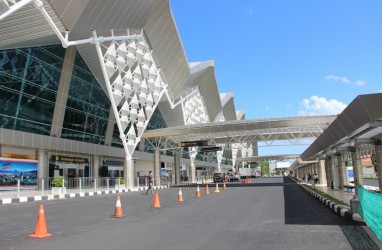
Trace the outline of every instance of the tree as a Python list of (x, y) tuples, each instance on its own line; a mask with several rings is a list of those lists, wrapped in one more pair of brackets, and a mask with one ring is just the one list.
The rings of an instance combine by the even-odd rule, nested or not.
[(269, 176), (269, 162), (266, 160), (261, 160), (260, 164), (261, 170), (261, 175), (264, 176)]
[(378, 163), (376, 157), (376, 155), (374, 154), (372, 154), (371, 159), (372, 164), (374, 168), (376, 174), (378, 175)]

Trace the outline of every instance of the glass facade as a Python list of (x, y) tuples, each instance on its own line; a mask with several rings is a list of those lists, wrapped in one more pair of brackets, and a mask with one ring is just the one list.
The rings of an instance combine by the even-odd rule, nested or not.
[(104, 91), (100, 86), (82, 58), (78, 52), (76, 55), (68, 97), (64, 120), (62, 134), (62, 138), (98, 144), (104, 144), (105, 136), (108, 120), (110, 105), (110, 103)]
[(65, 49), (60, 45), (17, 49), (12, 49), (0, 51), (0, 127), (3, 128), (35, 133), (38, 134), (49, 135), (51, 126), (60, 75), (65, 53)]
[[(47, 46), (17, 49), (12, 49), (0, 51), (0, 127), (10, 129), (45, 135), (50, 135), (51, 126), (60, 77), (66, 50), (60, 45), (51, 45)], [(88, 68), (78, 52), (77, 52), (74, 65), (65, 114), (62, 132), (62, 138), (99, 144), (103, 144), (107, 126), (110, 103), (105, 93)]]

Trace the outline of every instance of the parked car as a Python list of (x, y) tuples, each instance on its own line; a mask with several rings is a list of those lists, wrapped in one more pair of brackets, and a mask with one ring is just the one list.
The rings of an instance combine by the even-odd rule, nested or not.
[(213, 182), (216, 183), (220, 182), (224, 182), (224, 174), (222, 173), (215, 173), (213, 177)]
[(239, 181), (239, 177), (238, 174), (232, 172), (228, 172), (226, 175), (226, 179), (228, 183), (229, 182)]

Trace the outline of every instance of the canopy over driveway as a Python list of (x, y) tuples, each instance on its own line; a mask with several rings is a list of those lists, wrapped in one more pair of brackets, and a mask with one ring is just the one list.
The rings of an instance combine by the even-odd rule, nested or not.
[(358, 95), (347, 107), (330, 125), (301, 155), (301, 159), (305, 161), (315, 159), (327, 154), (333, 154), (339, 151), (345, 150), (356, 145), (378, 144), (381, 140), (382, 136), (382, 94), (378, 93), (379, 94)]
[(142, 138), (162, 138), (173, 142), (179, 146), (181, 142), (188, 141), (207, 140), (211, 145), (216, 144), (243, 143), (254, 143), (260, 141), (268, 142), (270, 146), (274, 141), (281, 140), (288, 140), (292, 144), (296, 143), (303, 138), (317, 138), (337, 116), (309, 116), (307, 117), (273, 118), (257, 120), (245, 120), (233, 121), (217, 122), (184, 126), (180, 126), (162, 129), (144, 131)]

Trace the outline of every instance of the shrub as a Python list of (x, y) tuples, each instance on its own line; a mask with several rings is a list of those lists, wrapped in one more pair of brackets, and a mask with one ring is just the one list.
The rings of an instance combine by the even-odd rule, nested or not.
[(123, 184), (124, 184), (124, 179), (122, 178), (117, 178), (116, 180), (116, 184), (120, 185)]
[[(53, 186), (51, 187), (62, 187), (62, 180), (64, 179), (63, 176), (59, 176), (55, 178), (54, 178), (51, 185)], [(67, 180), (64, 180), (65, 187), (67, 184)]]

